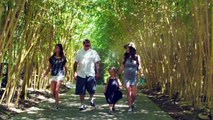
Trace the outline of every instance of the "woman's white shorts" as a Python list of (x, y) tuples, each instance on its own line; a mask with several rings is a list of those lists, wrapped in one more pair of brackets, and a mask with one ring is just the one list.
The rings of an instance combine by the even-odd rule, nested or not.
[(63, 81), (65, 77), (66, 76), (60, 75), (58, 76), (51, 76), (50, 78), (50, 82), (54, 81), (58, 82), (56, 81)]

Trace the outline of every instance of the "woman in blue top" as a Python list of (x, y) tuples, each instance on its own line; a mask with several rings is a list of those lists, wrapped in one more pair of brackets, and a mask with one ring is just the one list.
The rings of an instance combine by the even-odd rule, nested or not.
[(124, 47), (126, 50), (123, 61), (121, 67), (119, 71), (119, 73), (122, 73), (124, 70), (124, 81), (125, 87), (127, 91), (127, 95), (129, 108), (128, 112), (132, 112), (135, 104), (135, 100), (137, 95), (137, 87), (136, 89), (137, 77), (139, 73), (142, 77), (143, 75), (143, 73), (141, 67), (141, 61), (140, 56), (136, 54), (136, 47), (134, 43), (131, 42), (124, 46)]
[[(49, 64), (48, 68), (45, 73), (44, 72), (43, 79), (51, 70), (51, 75), (50, 79), (52, 92), (53, 94), (54, 99), (55, 97), (55, 109), (58, 109), (59, 101), (59, 90), (63, 80), (64, 80), (65, 74), (67, 75), (68, 81), (69, 79), (68, 70), (66, 64), (67, 61), (65, 56), (64, 55), (63, 48), (61, 44), (57, 44), (55, 47), (55, 49), (54, 53), (49, 59)], [(64, 71), (65, 68), (65, 73)]]

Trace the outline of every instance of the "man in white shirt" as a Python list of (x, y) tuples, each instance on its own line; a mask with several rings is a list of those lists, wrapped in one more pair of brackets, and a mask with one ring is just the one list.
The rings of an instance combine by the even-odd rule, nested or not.
[(101, 60), (97, 52), (96, 51), (91, 49), (90, 46), (90, 41), (87, 39), (86, 38), (83, 42), (83, 44), (84, 48), (78, 51), (75, 56), (74, 71), (74, 77), (76, 81), (76, 92), (74, 92), (78, 95), (80, 95), (80, 99), (81, 105), (79, 109), (80, 110), (85, 110), (86, 108), (85, 103), (84, 105), (84, 100), (86, 92), (86, 89), (90, 95), (90, 104), (91, 106), (95, 106), (95, 101), (94, 103), (93, 95), (95, 94), (96, 86), (96, 79), (100, 79), (100, 60)]

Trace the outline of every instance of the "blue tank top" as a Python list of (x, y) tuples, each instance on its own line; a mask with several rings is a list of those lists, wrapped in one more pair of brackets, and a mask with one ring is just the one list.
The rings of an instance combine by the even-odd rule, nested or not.
[(138, 65), (137, 60), (135, 60), (127, 59), (124, 66), (124, 79), (129, 80), (136, 80), (137, 79), (138, 69)]

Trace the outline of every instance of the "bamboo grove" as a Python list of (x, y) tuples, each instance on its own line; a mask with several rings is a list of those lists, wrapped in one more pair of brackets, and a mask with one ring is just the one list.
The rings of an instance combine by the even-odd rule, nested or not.
[(131, 40), (137, 44), (137, 50), (142, 58), (143, 68), (146, 78), (146, 84), (148, 88), (152, 89), (159, 85), (162, 87), (161, 92), (171, 97), (178, 92), (181, 101), (190, 104), (196, 108), (208, 107), (213, 109), (213, 46), (212, 36), (213, 18), (213, 4), (211, 0), (178, 0), (174, 1), (166, 0), (91, 0), (86, 1), (76, 0), (71, 2), (68, 0), (21, 0), (17, 1), (13, 0), (3, 0), (0, 4), (0, 63), (8, 63), (8, 82), (0, 103), (18, 103), (19, 97), (27, 99), (27, 88), (41, 89), (45, 89), (49, 80), (41, 80), (41, 75), (47, 66), (48, 59), (52, 52), (55, 43), (62, 43), (65, 47), (66, 55), (69, 61), (70, 71), (72, 73), (73, 56), (76, 50), (81, 47), (81, 42), (84, 38), (88, 38), (92, 40), (92, 44), (94, 49), (101, 53), (103, 73), (106, 71), (106, 68), (113, 65), (118, 67), (123, 56), (124, 50), (122, 46)]

